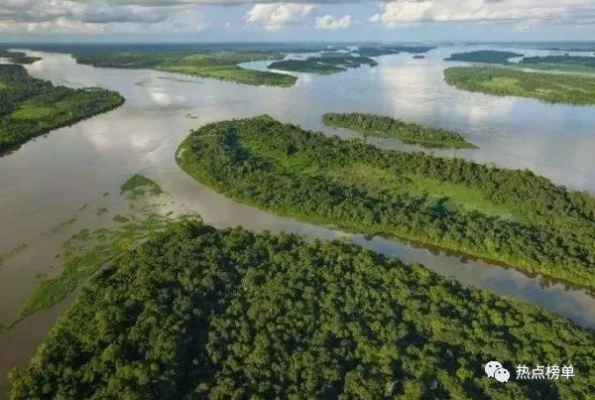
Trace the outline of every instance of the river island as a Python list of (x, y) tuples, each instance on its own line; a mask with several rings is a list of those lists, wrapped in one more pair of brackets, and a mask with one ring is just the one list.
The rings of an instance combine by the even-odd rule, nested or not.
[(359, 233), (395, 237), (507, 264), (532, 273), (538, 273), (591, 288), (595, 288), (595, 251), (592, 240), (595, 234), (595, 199), (587, 193), (570, 191), (526, 170), (510, 170), (488, 166), (457, 158), (442, 158), (419, 152), (414, 153), (379, 149), (359, 139), (347, 141), (302, 129), (296, 125), (284, 124), (266, 115), (249, 119), (233, 120), (209, 124), (193, 132), (182, 144), (177, 156), (178, 164), (195, 179), (240, 202), (312, 223), (334, 226)]

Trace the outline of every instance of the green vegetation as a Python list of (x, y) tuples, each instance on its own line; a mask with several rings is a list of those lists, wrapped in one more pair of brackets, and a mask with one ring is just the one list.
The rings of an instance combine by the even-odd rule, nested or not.
[(108, 209), (104, 206), (100, 206), (102, 207), (98, 207), (96, 211), (96, 216), (100, 216), (108, 212)]
[[(595, 72), (595, 57), (562, 55), (563, 56), (553, 56), (555, 55), (546, 56), (524, 57), (524, 55), (512, 52), (504, 51), (481, 50), (472, 52), (460, 53), (455, 53), (444, 60), (453, 61), (498, 64), (512, 68), (528, 68), (542, 70), (554, 70), (568, 72)], [(514, 62), (509, 62), (509, 58), (518, 58), (523, 57), (518, 63)]]
[(116, 92), (105, 90), (98, 88), (72, 89), (61, 86), (54, 86), (49, 82), (30, 77), (24, 67), (17, 65), (0, 65), (0, 81), (2, 85), (0, 89), (0, 155), (16, 149), (22, 144), (35, 137), (46, 133), (57, 128), (73, 124), (79, 121), (101, 113), (109, 111), (123, 104), (124, 98)]
[(418, 144), (426, 147), (441, 148), (477, 148), (476, 146), (468, 142), (459, 134), (438, 128), (428, 128), (417, 124), (405, 122), (388, 117), (369, 114), (357, 113), (328, 113), (323, 115), (323, 121), (326, 125), (354, 130), (371, 136), (397, 138), (408, 144)]
[[(595, 386), (595, 376), (587, 372), (592, 366), (595, 333), (538, 308), (474, 289), (436, 275), (420, 265), (407, 265), (346, 242), (306, 241), (295, 235), (254, 234), (241, 228), (218, 230), (195, 222), (177, 225), (113, 259), (83, 289), (75, 304), (62, 316), (28, 366), (11, 374), (10, 400), (63, 399), (219, 399), (278, 398), (311, 399), (372, 399), (391, 398), (414, 399), (456, 399), (587, 398)], [(573, 365), (576, 375), (570, 380), (512, 380), (504, 385), (485, 377), (484, 363), (495, 358), (513, 373), (516, 364)]]
[(236, 200), (313, 223), (332, 225), (364, 234), (375, 234), (406, 239), (508, 264), (527, 271), (565, 280), (583, 286), (595, 288), (595, 200), (588, 193), (572, 192), (530, 172), (494, 168), (461, 159), (434, 157), (421, 152), (411, 153), (378, 149), (359, 140), (346, 141), (303, 130), (293, 125), (281, 123), (266, 115), (250, 119), (226, 121), (207, 125), (195, 131), (182, 144), (176, 160), (194, 178)]
[(126, 194), (130, 198), (134, 199), (144, 195), (156, 196), (164, 193), (160, 186), (158, 184), (141, 174), (135, 174), (124, 183), (121, 188), (121, 195)]
[(514, 96), (534, 98), (553, 103), (565, 103), (581, 105), (595, 104), (595, 78), (579, 76), (559, 75), (519, 71), (514, 69), (493, 67), (457, 67), (444, 70), (446, 83), (464, 90), (502, 96)]
[(31, 64), (38, 61), (42, 59), (39, 57), (28, 56), (22, 52), (12, 52), (5, 50), (0, 50), (0, 58), (6, 58), (11, 62), (17, 64)]
[(271, 69), (287, 71), (293, 72), (310, 73), (323, 75), (327, 75), (346, 71), (346, 68), (336, 66), (317, 62), (309, 58), (305, 60), (286, 60), (274, 62), (267, 66), (267, 68)]
[(567, 55), (563, 56), (528, 57), (526, 57), (519, 62), (519, 66), (538, 69), (586, 72), (595, 72), (595, 57), (579, 56), (572, 56)]
[(283, 54), (263, 51), (222, 51), (198, 53), (194, 52), (165, 52), (150, 53), (141, 51), (119, 52), (99, 52), (75, 53), (74, 56), (79, 63), (92, 65), (98, 67), (129, 68), (145, 68), (168, 72), (173, 72), (221, 80), (231, 81), (244, 84), (288, 87), (294, 85), (297, 78), (290, 75), (242, 68), (237, 64), (245, 62), (264, 60), (278, 60), (283, 58)]
[(371, 66), (376, 66), (377, 62), (372, 59), (367, 57), (357, 56), (347, 53), (323, 53), (319, 55), (310, 57), (304, 60), (294, 60), (296, 59), (278, 61), (274, 62), (267, 67), (273, 69), (297, 72), (323, 74), (331, 74), (345, 71), (349, 68), (356, 68), (364, 64)]
[(500, 64), (507, 63), (510, 58), (516, 58), (525, 56), (522, 54), (507, 51), (479, 50), (481, 51), (476, 51), (461, 53), (454, 53), (449, 57), (444, 60), (451, 61), (461, 61), (465, 62), (486, 63), (491, 63)]
[(111, 230), (99, 229), (92, 232), (85, 228), (71, 237), (64, 245), (60, 258), (63, 263), (63, 270), (58, 277), (42, 280), (34, 292), (27, 300), (20, 314), (21, 319), (59, 303), (112, 259), (122, 252), (133, 248), (146, 240), (154, 232), (166, 229), (172, 222), (155, 214), (150, 213), (140, 218), (131, 215), (126, 217), (121, 215), (113, 220), (121, 225)]

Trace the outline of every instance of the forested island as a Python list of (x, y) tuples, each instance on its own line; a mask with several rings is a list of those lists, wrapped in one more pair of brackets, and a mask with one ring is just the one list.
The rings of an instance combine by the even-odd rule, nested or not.
[(456, 67), (446, 69), (444, 73), (446, 82), (451, 85), (464, 90), (502, 96), (516, 96), (540, 99), (552, 103), (564, 103), (580, 105), (590, 105), (595, 104), (595, 78), (583, 76), (560, 75), (532, 72), (526, 72), (514, 69), (501, 67)]
[(361, 132), (365, 135), (378, 137), (397, 138), (408, 144), (416, 144), (431, 148), (477, 148), (476, 146), (466, 141), (462, 136), (457, 133), (438, 128), (425, 127), (414, 123), (409, 123), (389, 117), (371, 114), (357, 113), (327, 113), (323, 115), (322, 120), (325, 125), (353, 130)]
[(22, 144), (35, 137), (41, 135), (57, 128), (73, 124), (79, 121), (101, 113), (106, 112), (118, 107), (124, 103), (124, 99), (119, 93), (98, 88), (73, 89), (61, 86), (53, 86), (51, 82), (35, 79), (30, 76), (22, 65), (0, 65), (0, 155), (16, 149)]
[[(458, 61), (501, 65), (514, 68), (527, 68), (543, 70), (554, 70), (570, 72), (595, 72), (595, 57), (584, 56), (556, 55), (526, 57), (522, 54), (506, 51), (481, 50), (461, 53), (454, 53), (444, 60), (451, 61)], [(520, 62), (510, 62), (509, 58), (521, 58)]]
[(413, 153), (379, 149), (360, 140), (345, 141), (305, 130), (293, 125), (280, 123), (267, 115), (249, 119), (225, 121), (207, 125), (193, 132), (182, 144), (177, 156), (178, 165), (197, 180), (238, 201), (312, 223), (331, 225), (359, 233), (401, 238), (507, 264), (532, 273), (538, 273), (595, 289), (595, 199), (586, 192), (572, 192), (526, 170), (507, 170), (474, 163), (463, 159), (435, 157), (421, 152)]
[(516, 58), (525, 56), (522, 54), (506, 51), (482, 50), (477, 51), (468, 52), (460, 53), (454, 53), (449, 57), (444, 60), (449, 61), (459, 61), (466, 62), (485, 63), (489, 63), (502, 64), (507, 63), (510, 58)]
[(168, 72), (172, 72), (235, 82), (244, 84), (288, 87), (294, 85), (297, 79), (295, 76), (267, 71), (260, 71), (241, 67), (237, 64), (251, 61), (270, 60), (280, 60), (285, 56), (281, 53), (264, 51), (174, 51), (152, 52), (138, 50), (122, 52), (111, 50), (106, 52), (96, 51), (81, 52), (72, 54), (78, 63), (92, 65), (98, 67), (129, 68), (145, 68)]
[(538, 69), (549, 70), (574, 71), (581, 72), (595, 72), (595, 57), (581, 56), (573, 56), (566, 55), (562, 56), (525, 57), (519, 62), (519, 66)]
[(371, 66), (376, 66), (377, 62), (370, 58), (362, 56), (357, 56), (347, 53), (335, 53), (327, 52), (316, 56), (309, 57), (304, 60), (299, 60), (293, 59), (277, 61), (270, 64), (267, 68), (294, 72), (313, 73), (326, 75), (346, 71), (347, 69), (359, 67), (364, 64)]
[(28, 56), (22, 52), (14, 52), (0, 49), (0, 58), (4, 58), (12, 63), (17, 64), (31, 64), (42, 59), (40, 57)]
[[(242, 228), (218, 230), (195, 221), (177, 224), (165, 232), (153, 234), (149, 241), (116, 257), (83, 288), (75, 303), (60, 319), (27, 367), (11, 374), (10, 400), (115, 398), (122, 399), (338, 398), (477, 399), (555, 398), (587, 398), (595, 386), (595, 375), (590, 374), (595, 333), (539, 308), (468, 287), (433, 273), (419, 265), (407, 265), (347, 242), (307, 241), (295, 235), (250, 232)], [(573, 365), (574, 378), (514, 380), (515, 365), (530, 365), (540, 364)], [(485, 376), (484, 365), (488, 360), (499, 360), (514, 378), (504, 385)]]

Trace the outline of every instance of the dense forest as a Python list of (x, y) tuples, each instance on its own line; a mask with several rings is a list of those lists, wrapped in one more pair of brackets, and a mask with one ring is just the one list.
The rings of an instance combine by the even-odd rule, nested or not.
[(486, 63), (493, 63), (500, 64), (507, 63), (510, 58), (516, 58), (525, 56), (522, 54), (507, 51), (481, 50), (476, 51), (461, 53), (454, 53), (449, 57), (444, 60), (451, 61), (461, 61), (465, 62)]
[(0, 58), (4, 58), (11, 62), (15, 64), (31, 64), (42, 59), (40, 57), (28, 56), (22, 52), (14, 52), (0, 49)]
[(111, 51), (102, 52), (98, 51), (90, 52), (73, 53), (78, 63), (92, 65), (98, 67), (127, 68), (142, 68), (179, 73), (214, 79), (230, 81), (251, 85), (262, 85), (288, 87), (296, 83), (297, 78), (290, 75), (250, 69), (240, 67), (238, 63), (263, 60), (281, 60), (284, 56), (280, 53), (261, 51), (205, 51), (201, 52), (181, 51), (148, 52), (142, 51), (129, 51), (125, 52)]
[(528, 72), (502, 67), (456, 67), (446, 69), (444, 73), (446, 82), (451, 85), (464, 90), (502, 96), (514, 96), (534, 98), (553, 103), (566, 103), (580, 105), (588, 105), (595, 104), (595, 78), (591, 77)]
[(357, 68), (364, 64), (371, 66), (376, 66), (377, 62), (370, 58), (362, 56), (356, 56), (346, 53), (325, 52), (319, 55), (306, 58), (305, 60), (299, 60), (293, 59), (277, 61), (270, 64), (267, 68), (273, 69), (297, 72), (324, 74), (331, 74), (345, 71), (349, 68)]
[(414, 123), (409, 123), (389, 117), (370, 114), (358, 113), (326, 113), (322, 118), (325, 125), (349, 129), (361, 132), (365, 135), (380, 137), (396, 137), (409, 144), (417, 144), (431, 148), (478, 148), (467, 141), (457, 133), (438, 128), (425, 127)]
[[(591, 371), (595, 333), (536, 307), (498, 297), (439, 276), (418, 265), (407, 265), (347, 242), (306, 241), (295, 235), (262, 233), (256, 235), (241, 228), (220, 230), (198, 223), (184, 223), (157, 234), (141, 246), (116, 258), (84, 287), (74, 305), (62, 316), (28, 366), (11, 375), (12, 388), (8, 396), (13, 400), (59, 399), (184, 399), (310, 398), (495, 399), (582, 399), (595, 392), (595, 376)], [(573, 365), (575, 377), (555, 380), (515, 380), (515, 365), (531, 365)], [(512, 379), (505, 385), (485, 376), (484, 364), (497, 359), (511, 371)]]
[[(571, 72), (573, 71), (582, 72), (591, 72), (595, 71), (595, 57), (585, 56), (555, 55), (526, 57), (522, 54), (506, 51), (481, 50), (461, 53), (454, 53), (444, 60), (451, 61), (459, 61), (492, 64), (498, 64), (509, 67), (520, 68), (524, 67), (528, 68), (544, 70), (558, 70)], [(510, 58), (519, 58), (523, 57), (518, 63), (509, 61)]]
[(335, 226), (364, 234), (376, 234), (407, 239), (501, 262), (532, 272), (595, 288), (595, 200), (586, 192), (572, 192), (526, 170), (508, 170), (491, 167), (456, 158), (439, 158), (421, 152), (413, 153), (379, 149), (358, 139), (346, 141), (307, 131), (293, 125), (281, 123), (266, 115), (249, 119), (226, 121), (207, 125), (193, 132), (182, 144), (177, 159), (182, 168), (195, 178), (236, 200), (309, 222)]
[(527, 57), (526, 57), (519, 62), (520, 66), (535, 67), (545, 69), (552, 69), (556, 68), (564, 70), (591, 71), (591, 72), (595, 71), (595, 57), (581, 56), (573, 56), (566, 55), (562, 56)]
[(293, 72), (309, 73), (323, 75), (328, 75), (346, 71), (346, 68), (314, 61), (309, 58), (304, 60), (292, 59), (273, 62), (266, 67), (269, 69)]
[(19, 65), (0, 65), (0, 155), (17, 148), (28, 140), (57, 128), (75, 123), (86, 118), (111, 110), (123, 104), (124, 99), (119, 93), (98, 88), (74, 89), (61, 86), (53, 86), (50, 82), (32, 78), (28, 74), (25, 68)]

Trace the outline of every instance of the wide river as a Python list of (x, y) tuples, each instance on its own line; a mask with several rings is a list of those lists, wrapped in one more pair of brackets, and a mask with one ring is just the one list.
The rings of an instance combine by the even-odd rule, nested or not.
[[(0, 267), (0, 323), (7, 323), (14, 319), (26, 298), (34, 288), (39, 274), (50, 274), (53, 257), (64, 237), (41, 234), (69, 219), (83, 204), (98, 204), (104, 193), (118, 193), (121, 184), (134, 173), (141, 172), (155, 180), (177, 204), (202, 216), (206, 222), (218, 226), (243, 225), (254, 230), (288, 231), (323, 238), (350, 236), (345, 233), (301, 223), (236, 203), (195, 182), (179, 169), (174, 160), (175, 150), (191, 129), (216, 120), (246, 117), (267, 113), (280, 120), (342, 136), (354, 134), (321, 126), (320, 117), (325, 112), (363, 111), (389, 115), (406, 120), (457, 131), (481, 148), (477, 150), (435, 151), (439, 155), (452, 155), (509, 168), (527, 168), (573, 189), (595, 192), (595, 108), (548, 104), (530, 99), (497, 97), (460, 91), (444, 84), (442, 70), (450, 64), (441, 60), (455, 51), (467, 51), (474, 48), (442, 48), (428, 52), (426, 59), (416, 60), (409, 54), (380, 57), (378, 67), (365, 67), (330, 76), (299, 75), (298, 83), (292, 88), (256, 87), (145, 70), (101, 69), (76, 64), (73, 58), (64, 54), (35, 53), (44, 59), (26, 67), (32, 76), (70, 87), (100, 86), (119, 91), (128, 101), (120, 109), (56, 131), (30, 142), (14, 153), (0, 159), (0, 254), (25, 243), (29, 244), (29, 250)], [(453, 277), (461, 282), (538, 305), (569, 318), (583, 326), (595, 327), (595, 299), (584, 291), (505, 268), (377, 238), (369, 240), (354, 234), (353, 239), (362, 245), (411, 262), (420, 262), (440, 274)], [(9, 367), (26, 361), (65, 305), (63, 304), (21, 322), (0, 338), (0, 398), (5, 388), (5, 373)], [(395, 140), (375, 140), (378, 146), (414, 149)], [(119, 206), (119, 196), (111, 196), (105, 200), (111, 208)], [(546, 52), (511, 49), (530, 54), (550, 54)], [(252, 68), (263, 68), (265, 63), (249, 63)]]

